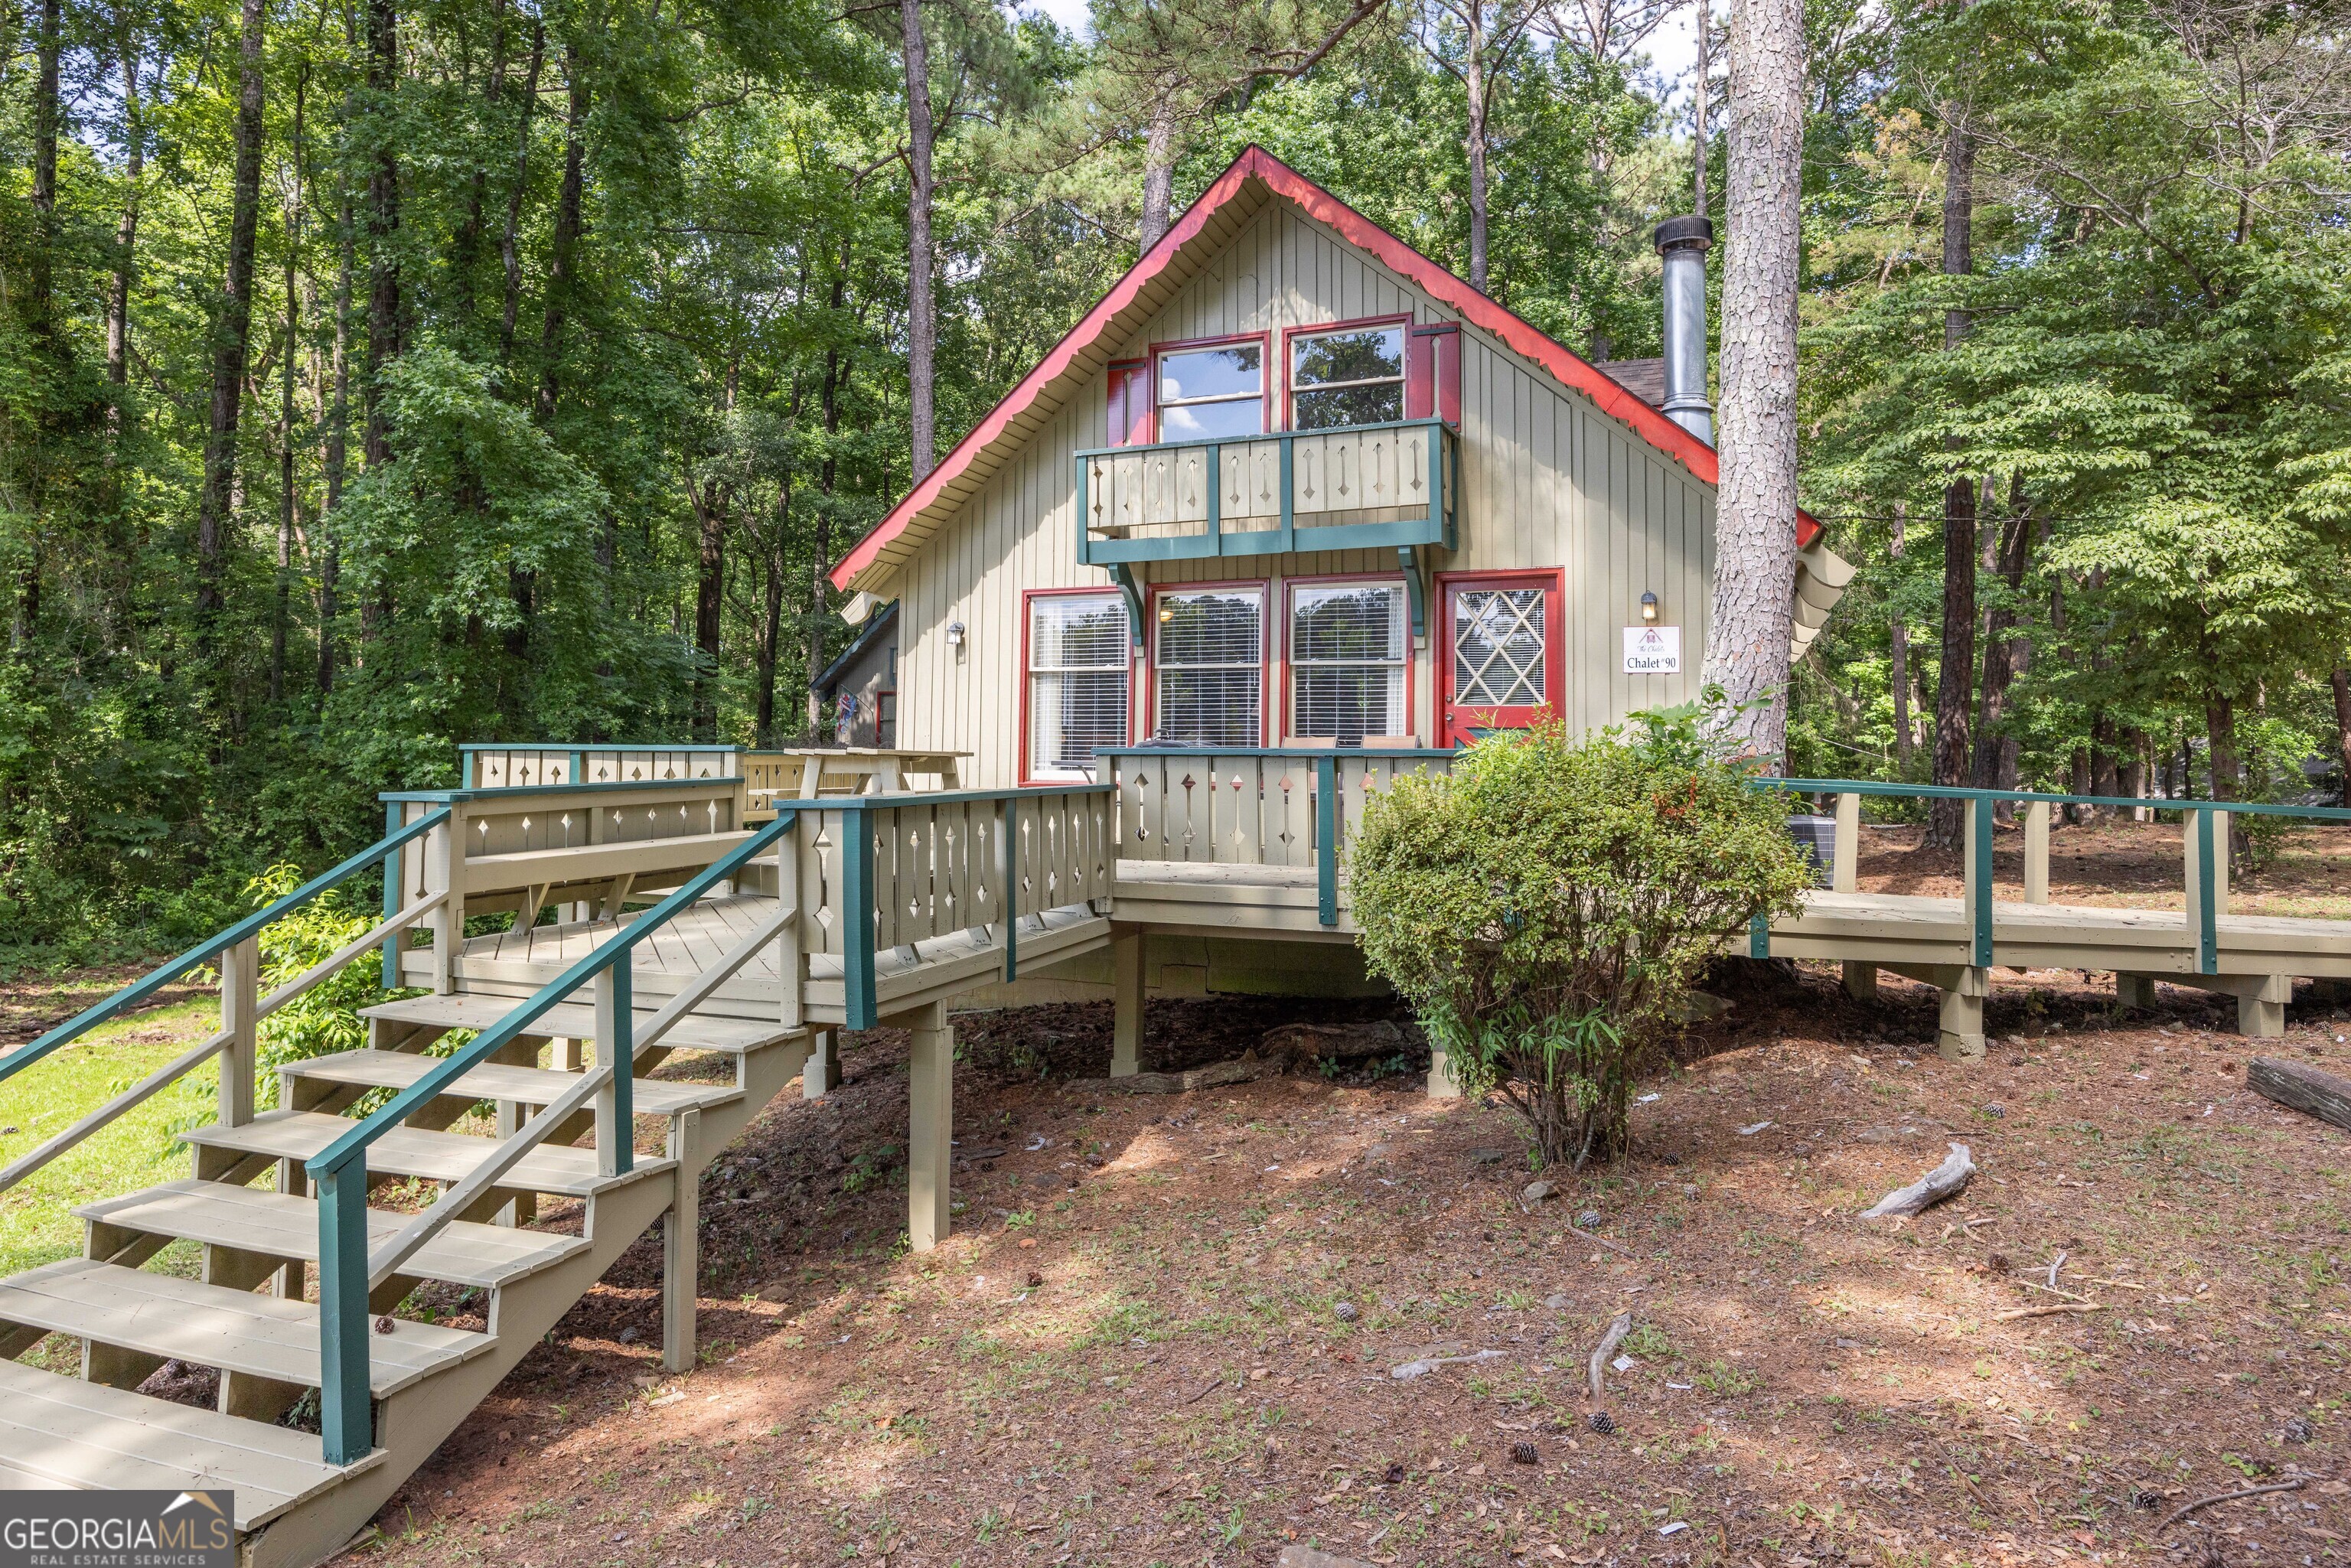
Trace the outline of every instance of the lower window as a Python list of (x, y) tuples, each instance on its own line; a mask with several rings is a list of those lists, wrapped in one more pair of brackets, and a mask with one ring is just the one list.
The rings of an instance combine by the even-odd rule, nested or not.
[(1263, 745), (1264, 590), (1251, 587), (1167, 591), (1155, 596), (1153, 629), (1155, 738), (1206, 747), (1253, 748)]
[(1407, 657), (1405, 588), (1396, 581), (1296, 585), (1291, 591), (1289, 646), (1291, 674), (1290, 730), (1297, 736), (1357, 745), (1365, 737), (1409, 735), (1405, 685)]
[(1029, 600), (1028, 653), (1028, 777), (1032, 779), (1092, 778), (1098, 748), (1123, 746), (1129, 740), (1130, 632), (1127, 611), (1119, 592), (1037, 595)]

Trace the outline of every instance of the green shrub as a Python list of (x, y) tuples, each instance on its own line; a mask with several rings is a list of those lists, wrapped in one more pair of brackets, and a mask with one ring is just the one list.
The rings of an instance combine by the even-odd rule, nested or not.
[(1811, 871), (1786, 831), (1787, 796), (1756, 787), (1742, 766), (1711, 754), (1702, 737), (1700, 710), (1693, 706), (1635, 716), (1635, 726), (1572, 740), (1558, 723), (1490, 736), (1460, 756), (1450, 777), (1406, 777), (1369, 802), (1349, 862), (1354, 914), (1369, 965), (1410, 1000), (1468, 1092), (1499, 1088), (1529, 1123), (1545, 1162), (1613, 1158), (1625, 1148), (1629, 1085), (1644, 1057), (1680, 1015), (1698, 971), (1758, 914), (1792, 913)]

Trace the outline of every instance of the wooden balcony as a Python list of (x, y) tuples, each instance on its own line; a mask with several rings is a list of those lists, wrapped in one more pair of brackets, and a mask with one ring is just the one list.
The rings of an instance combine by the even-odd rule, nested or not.
[(1082, 450), (1075, 455), (1081, 562), (1113, 567), (1141, 561), (1270, 554), (1294, 551), (1455, 544), (1459, 435), (1438, 419), (1426, 419), (1321, 431), (1276, 433), (1259, 437)]

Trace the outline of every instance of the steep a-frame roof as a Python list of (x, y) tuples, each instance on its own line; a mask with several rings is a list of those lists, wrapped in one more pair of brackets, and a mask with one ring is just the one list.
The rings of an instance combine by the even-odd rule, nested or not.
[[(836, 589), (866, 588), (920, 547), (947, 516), (1108, 363), (1116, 346), (1163, 307), (1205, 264), (1232, 243), (1270, 201), (1282, 200), (1327, 227), (1593, 402), (1709, 486), (1719, 482), (1716, 451), (1583, 359), (1257, 145), (1251, 145), (921, 483), (846, 554), (831, 573)], [(1820, 525), (1799, 514), (1798, 545), (1806, 547), (1820, 536)]]

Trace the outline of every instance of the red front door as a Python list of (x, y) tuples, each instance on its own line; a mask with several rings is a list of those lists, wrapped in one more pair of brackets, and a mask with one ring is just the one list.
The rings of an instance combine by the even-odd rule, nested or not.
[(1560, 705), (1564, 674), (1561, 639), (1562, 577), (1557, 570), (1444, 579), (1440, 736), (1445, 746), (1465, 745), (1489, 729), (1527, 727)]

